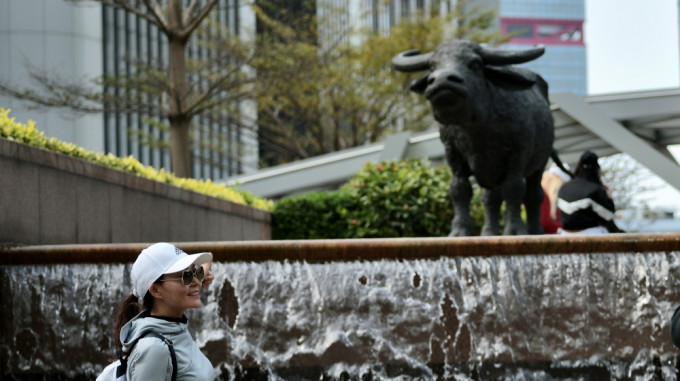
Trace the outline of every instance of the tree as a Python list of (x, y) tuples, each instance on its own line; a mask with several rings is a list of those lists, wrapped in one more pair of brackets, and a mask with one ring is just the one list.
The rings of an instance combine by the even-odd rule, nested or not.
[[(119, 75), (107, 74), (88, 83), (68, 83), (50, 73), (31, 72), (37, 88), (19, 89), (0, 82), (0, 92), (40, 105), (66, 108), (83, 112), (131, 113), (141, 115), (152, 126), (170, 129), (170, 149), (173, 173), (181, 177), (191, 177), (190, 154), (191, 140), (190, 129), (198, 116), (217, 119), (225, 114), (242, 130), (259, 131), (260, 144), (272, 157), (264, 157), (264, 164), (275, 164), (327, 153), (376, 141), (387, 133), (402, 129), (423, 130), (434, 125), (429, 106), (422, 99), (404, 90), (412, 75), (391, 72), (390, 59), (401, 51), (415, 47), (426, 50), (450, 37), (467, 38), (482, 42), (492, 42), (500, 39), (498, 32), (491, 30), (496, 13), (468, 6), (468, 1), (458, 0), (454, 11), (448, 15), (421, 15), (396, 26), (388, 36), (365, 30), (352, 30), (341, 25), (350, 25), (347, 7), (332, 7), (333, 1), (300, 1), (301, 11), (286, 14), (285, 7), (275, 0), (258, 0), (253, 4), (260, 26), (256, 43), (241, 40), (212, 17), (220, 0), (66, 0), (76, 2), (92, 1), (127, 12), (155, 26), (168, 42), (165, 62), (148, 63), (130, 55), (130, 70)], [(210, 54), (207, 58), (190, 57), (187, 47), (199, 46)], [(242, 102), (256, 102), (258, 110), (256, 116), (243, 111)], [(213, 136), (213, 141), (202, 142), (218, 149), (222, 138)], [(325, 9), (324, 15), (304, 7), (313, 5)], [(285, 17), (268, 17), (273, 12)]]
[(259, 22), (265, 24), (267, 33), (258, 33), (259, 54), (254, 62), (258, 75), (257, 95), (261, 158), (269, 165), (301, 159), (377, 141), (387, 133), (403, 130), (421, 131), (435, 126), (428, 104), (423, 98), (410, 93), (406, 88), (409, 82), (415, 78), (412, 74), (396, 73), (391, 70), (391, 59), (400, 52), (414, 48), (430, 50), (441, 42), (450, 38), (472, 39), (478, 42), (498, 43), (504, 40), (493, 26), (496, 18), (495, 11), (470, 6), (469, 1), (456, 1), (456, 10), (444, 16), (438, 14), (418, 15), (391, 28), (388, 35), (365, 29), (353, 30), (342, 27), (351, 23), (336, 22), (347, 16), (347, 9), (325, 6), (326, 12), (313, 20), (303, 19), (292, 20), (289, 14), (285, 23), (277, 20), (262, 8), (258, 11)]
[(648, 210), (647, 201), (639, 197), (648, 192), (659, 189), (657, 185), (652, 182), (653, 174), (646, 168), (625, 153), (621, 153), (610, 156), (601, 158), (599, 161), (602, 169), (602, 180), (604, 184), (612, 190), (614, 202), (617, 210), (631, 209)]
[[(167, 121), (170, 128), (170, 149), (173, 171), (178, 177), (191, 177), (190, 138), (190, 126), (195, 116), (221, 112), (221, 108), (248, 98), (250, 85), (255, 78), (244, 70), (252, 58), (252, 50), (222, 26), (210, 20), (210, 14), (216, 7), (218, 0), (142, 0), (69, 0), (74, 2), (95, 1), (105, 6), (124, 10), (154, 25), (167, 40), (167, 61), (152, 64), (130, 57), (132, 70), (117, 76), (107, 74), (88, 83), (68, 83), (50, 73), (39, 72), (34, 70), (30, 74), (37, 84), (37, 89), (17, 89), (6, 83), (0, 83), (0, 92), (39, 105), (54, 107), (63, 107), (82, 112), (111, 112), (136, 113), (160, 121)], [(210, 60), (197, 60), (188, 57), (187, 48), (190, 43), (209, 44)]]

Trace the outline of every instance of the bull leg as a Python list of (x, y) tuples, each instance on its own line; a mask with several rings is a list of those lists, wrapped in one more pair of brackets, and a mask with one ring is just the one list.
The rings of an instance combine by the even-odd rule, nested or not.
[(537, 171), (526, 179), (526, 192), (524, 198), (524, 203), (526, 211), (528, 234), (544, 234), (540, 219), (540, 212), (541, 204), (543, 200), (544, 192), (540, 184), (542, 173), (541, 171)]
[(461, 236), (468, 236), (472, 235), (472, 220), (470, 216), (470, 203), (472, 196), (472, 187), (470, 181), (471, 172), (464, 157), (458, 152), (453, 143), (455, 137), (451, 135), (448, 129), (443, 126), (440, 129), (440, 136), (445, 148), (447, 162), (451, 168), (452, 176), (449, 189), (449, 193), (452, 201), (454, 215), (451, 228), (450, 237)]
[(462, 176), (458, 176), (454, 173), (451, 180), (450, 187), (450, 194), (454, 210), (454, 217), (452, 221), (452, 227), (449, 237), (462, 236), (470, 236), (472, 233), (472, 221), (470, 215), (470, 203), (472, 195), (472, 188), (468, 177)]
[(523, 235), (527, 234), (527, 229), (521, 218), (521, 206), (525, 193), (526, 187), (524, 178), (520, 175), (508, 175), (507, 179), (502, 186), (502, 192), (505, 203), (506, 209), (504, 235)]
[(484, 236), (499, 235), (500, 229), (499, 223), (500, 213), (500, 209), (502, 202), (502, 195), (500, 189), (484, 189), (482, 191), (482, 201), (484, 205), (485, 215), (484, 225), (480, 234)]

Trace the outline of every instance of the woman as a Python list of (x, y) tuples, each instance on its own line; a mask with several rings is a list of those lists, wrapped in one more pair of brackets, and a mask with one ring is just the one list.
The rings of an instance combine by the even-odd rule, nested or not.
[[(542, 176), (541, 183), (544, 193), (544, 197), (541, 206), (541, 223), (545, 234), (556, 234), (561, 227), (560, 214), (557, 208), (558, 192), (562, 185), (571, 179), (570, 175), (561, 169), (556, 164), (552, 164), (549, 170), (545, 171)], [(565, 168), (569, 171), (569, 166), (565, 164)]]
[(614, 224), (615, 207), (610, 189), (603, 184), (600, 177), (600, 168), (597, 155), (587, 150), (582, 154), (572, 180), (564, 184), (558, 192), (558, 208), (560, 209), (562, 226), (560, 233), (564, 235), (573, 234), (602, 234), (624, 232)]
[[(212, 259), (212, 253), (201, 253), (189, 255), (170, 243), (156, 243), (143, 250), (138, 257), (131, 270), (131, 278), (134, 292), (123, 301), (116, 315), (116, 344), (127, 356), (127, 379), (131, 381), (171, 380), (174, 370), (177, 380), (211, 380), (215, 378), (213, 366), (201, 352), (189, 332), (187, 318), (184, 314), (187, 309), (201, 307), (200, 291), (213, 280), (208, 267)], [(172, 347), (176, 355), (176, 369), (173, 364), (168, 345), (162, 340), (148, 332), (153, 332), (172, 342)], [(139, 299), (143, 299), (143, 306), (138, 304)]]

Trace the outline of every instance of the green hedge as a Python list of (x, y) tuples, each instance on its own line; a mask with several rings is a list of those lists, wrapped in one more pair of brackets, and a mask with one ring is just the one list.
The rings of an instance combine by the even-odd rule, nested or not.
[[(364, 238), (387, 237), (435, 237), (448, 235), (453, 214), (449, 195), (450, 169), (444, 165), (433, 166), (428, 160), (413, 159), (406, 161), (386, 161), (379, 163), (369, 163), (343, 186), (339, 191), (331, 192), (312, 193), (285, 198), (276, 203), (273, 211), (272, 234), (274, 239)], [(484, 221), (479, 189), (475, 186), (471, 208), (474, 226), (474, 234), (478, 234)]]
[(329, 191), (312, 193), (280, 199), (275, 205), (272, 214), (272, 239), (315, 239), (338, 238), (351, 238), (350, 221), (347, 217), (350, 210), (354, 210), (357, 204), (351, 194), (345, 191)]
[(358, 204), (356, 208), (349, 213), (352, 236), (359, 238), (380, 237), (413, 237), (444, 236), (448, 234), (452, 216), (450, 199), (447, 191), (450, 180), (450, 172), (446, 166), (433, 166), (426, 160), (413, 159), (408, 161), (388, 161), (367, 165), (343, 187), (355, 198)]
[(209, 180), (198, 180), (190, 178), (181, 178), (163, 169), (158, 170), (144, 165), (131, 156), (124, 158), (117, 157), (110, 153), (106, 155), (90, 151), (71, 143), (62, 142), (54, 138), (46, 138), (43, 133), (35, 128), (35, 123), (30, 119), (26, 125), (15, 122), (14, 118), (9, 117), (10, 110), (0, 107), (0, 136), (8, 139), (40, 148), (57, 152), (123, 171), (136, 174), (142, 177), (180, 187), (189, 190), (215, 197), (265, 210), (272, 210), (273, 202), (254, 195), (248, 192), (240, 191), (221, 185), (213, 183)]

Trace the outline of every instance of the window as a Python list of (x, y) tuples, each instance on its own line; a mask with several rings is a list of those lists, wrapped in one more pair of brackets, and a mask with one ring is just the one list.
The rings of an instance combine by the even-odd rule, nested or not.
[(547, 19), (529, 19), (503, 18), (501, 21), (501, 27), (504, 36), (513, 35), (511, 43), (524, 44), (567, 45), (583, 45), (583, 20)]
[(533, 26), (529, 24), (518, 24), (514, 25), (507, 25), (507, 31), (504, 35), (510, 34), (514, 34), (515, 38), (522, 39), (529, 39), (534, 38)]

